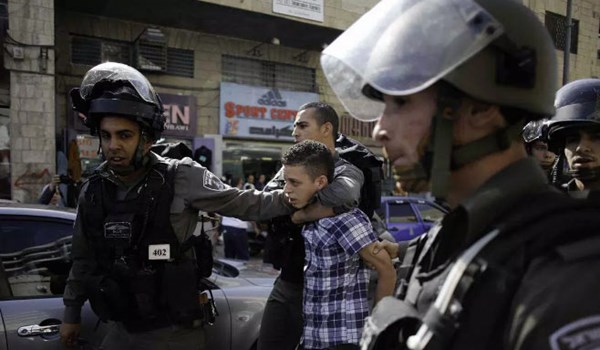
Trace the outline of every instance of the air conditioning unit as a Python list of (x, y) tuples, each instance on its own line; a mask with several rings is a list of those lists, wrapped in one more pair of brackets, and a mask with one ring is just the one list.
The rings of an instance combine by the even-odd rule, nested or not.
[(167, 66), (167, 46), (165, 34), (157, 28), (146, 28), (134, 42), (134, 60), (136, 68), (145, 71), (165, 71)]

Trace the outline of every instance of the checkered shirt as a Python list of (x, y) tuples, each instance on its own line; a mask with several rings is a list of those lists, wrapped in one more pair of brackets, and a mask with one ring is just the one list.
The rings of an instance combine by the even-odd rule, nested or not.
[(358, 209), (353, 210), (334, 217), (322, 219), (317, 222), (305, 225), (302, 233), (305, 239), (305, 248), (306, 254), (304, 280), (304, 303), (303, 307), (304, 317), (303, 344), (305, 349), (324, 349), (341, 344), (359, 344), (364, 322), (369, 313), (367, 297), (369, 271), (362, 261), (358, 253), (363, 248), (377, 239), (368, 217)]

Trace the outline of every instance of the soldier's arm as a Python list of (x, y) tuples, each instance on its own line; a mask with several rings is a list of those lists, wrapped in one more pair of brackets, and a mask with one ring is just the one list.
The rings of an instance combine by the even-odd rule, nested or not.
[(188, 158), (179, 163), (177, 173), (175, 177), (175, 189), (181, 189), (184, 193), (178, 193), (185, 201), (186, 207), (238, 218), (247, 221), (259, 221), (279, 216), (291, 214), (295, 209), (288, 202), (281, 190), (269, 192), (263, 192), (255, 190), (249, 190), (243, 191), (225, 184), (214, 174)]
[[(596, 241), (594, 254), (585, 256), (569, 250), (564, 254), (555, 254), (553, 258), (546, 258), (533, 261), (523, 278), (513, 300), (508, 328), (507, 348), (516, 350), (535, 349), (577, 349), (598, 348), (598, 338), (592, 335), (600, 334), (600, 299), (597, 294), (600, 289), (600, 279), (597, 274), (600, 269), (600, 256), (597, 252), (600, 247), (600, 240)], [(592, 244), (586, 244), (583, 250), (594, 251)]]
[(336, 168), (336, 175), (331, 183), (316, 194), (316, 202), (301, 210), (295, 212), (292, 216), (292, 221), (297, 224), (313, 221), (339, 214), (357, 206), (359, 202), (361, 189), (364, 182), (364, 176), (361, 170), (351, 164), (347, 163)]

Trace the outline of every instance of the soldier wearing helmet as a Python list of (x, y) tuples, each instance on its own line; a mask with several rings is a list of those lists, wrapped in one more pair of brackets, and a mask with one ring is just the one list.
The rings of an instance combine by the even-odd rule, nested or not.
[(550, 179), (553, 167), (556, 160), (556, 154), (551, 151), (548, 146), (548, 138), (547, 136), (548, 122), (547, 118), (542, 120), (537, 120), (527, 123), (523, 129), (522, 135), (525, 146), (526, 152), (537, 160)]
[(134, 68), (118, 63), (104, 63), (88, 70), (80, 86), (71, 92), (75, 111), (79, 112), (92, 133), (99, 136), (102, 154), (105, 160), (83, 186), (80, 196), (71, 253), (73, 263), (64, 294), (65, 314), (60, 333), (62, 342), (68, 347), (76, 346), (80, 328), (81, 306), (89, 299), (92, 309), (102, 321), (114, 322), (102, 343), (104, 349), (202, 349), (204, 342), (202, 311), (198, 302), (199, 271), (210, 271), (206, 257), (200, 255), (203, 242), (193, 234), (200, 210), (251, 220), (267, 219), (275, 216), (288, 214), (292, 211), (281, 191), (266, 193), (239, 190), (225, 185), (213, 174), (189, 158), (180, 160), (163, 158), (150, 151), (150, 147), (164, 129), (165, 119), (160, 98), (146, 78)]
[(569, 192), (577, 196), (587, 196), (588, 192), (600, 190), (600, 79), (582, 79), (569, 83), (558, 90), (555, 101), (556, 113), (549, 123), (549, 135), (552, 146), (560, 150), (559, 163), (556, 170), (558, 177), (563, 169), (563, 162), (566, 161), (567, 173), (572, 179), (562, 186)]
[[(404, 266), (400, 271), (402, 279), (394, 297), (383, 298), (364, 327), (362, 349), (557, 349), (562, 348), (569, 337), (589, 330), (600, 331), (600, 303), (591, 291), (600, 288), (598, 259), (585, 260), (591, 253), (559, 255), (552, 252), (580, 239), (597, 239), (594, 234), (600, 226), (596, 208), (590, 211), (573, 208), (594, 204), (577, 202), (554, 189), (535, 160), (527, 156), (520, 135), (526, 122), (546, 118), (554, 113), (553, 96), (557, 86), (555, 48), (544, 26), (531, 11), (515, 0), (391, 0), (380, 2), (323, 51), (321, 62), (327, 80), (342, 103), (356, 119), (377, 121), (372, 136), (382, 144), (400, 179), (428, 181), (433, 195), (447, 200), (452, 210), (431, 231), (405, 246), (389, 243), (380, 244), (393, 256), (401, 256)], [(576, 215), (585, 217), (575, 229), (570, 219)], [(581, 345), (590, 345), (594, 340), (582, 339)]]

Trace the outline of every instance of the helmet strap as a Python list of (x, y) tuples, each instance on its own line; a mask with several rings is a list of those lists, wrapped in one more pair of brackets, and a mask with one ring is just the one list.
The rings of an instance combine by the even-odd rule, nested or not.
[(516, 140), (520, 135), (522, 128), (521, 123), (517, 122), (475, 141), (456, 147), (452, 150), (452, 170), (456, 170), (465, 165), (491, 154), (503, 151), (509, 148), (513, 140)]
[(431, 192), (437, 199), (445, 200), (448, 194), (451, 168), (451, 157), (453, 138), (453, 119), (451, 113), (455, 112), (459, 109), (462, 97), (462, 93), (450, 85), (446, 84), (439, 84), (437, 103), (437, 109), (433, 119), (431, 130), (432, 137), (426, 154), (421, 160), (422, 167), (426, 170), (431, 183)]
[(136, 147), (135, 153), (131, 163), (125, 166), (112, 167), (109, 162), (109, 167), (116, 175), (123, 176), (127, 176), (135, 172), (145, 166), (149, 158), (148, 153), (144, 154), (144, 145), (148, 137), (145, 131), (142, 131)]
[(595, 167), (593, 168), (580, 168), (572, 170), (570, 168), (567, 172), (567, 174), (587, 185), (591, 183), (596, 182), (600, 179), (600, 167)]

